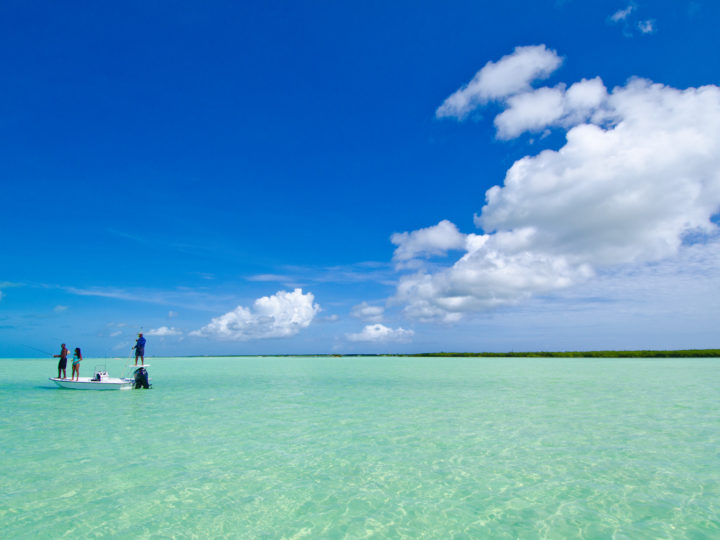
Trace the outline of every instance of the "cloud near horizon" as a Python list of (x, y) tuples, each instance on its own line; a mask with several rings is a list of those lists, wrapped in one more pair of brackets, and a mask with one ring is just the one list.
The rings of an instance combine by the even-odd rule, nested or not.
[[(564, 87), (529, 89), (538, 72), (547, 73), (547, 50), (543, 45), (537, 50), (546, 51), (535, 69), (525, 66), (526, 84), (516, 81), (518, 92), (501, 100), (505, 109), (495, 119), (499, 139), (509, 139), (525, 133), (556, 129), (566, 130), (566, 141), (560, 149), (543, 151), (516, 161), (506, 173), (504, 184), (487, 190), (485, 204), (474, 221), (484, 234), (451, 234), (453, 247), (464, 241), (464, 254), (450, 266), (434, 271), (426, 267), (422, 256), (437, 254), (440, 243), (418, 242), (422, 231), (455, 229), (446, 219), (429, 229), (393, 235), (392, 240), (405, 266), (418, 271), (401, 276), (394, 299), (404, 304), (406, 315), (423, 320), (457, 321), (463, 314), (518, 302), (533, 295), (560, 290), (591, 278), (598, 269), (608, 270), (620, 265), (644, 264), (678, 255), (684, 242), (717, 234), (717, 227), (712, 219), (720, 209), (720, 88), (712, 85), (682, 90), (636, 78), (608, 92), (599, 77)], [(469, 97), (456, 117), (460, 119), (483, 101)], [(512, 54), (493, 66), (511, 61)]]
[(378, 323), (379, 324), (366, 325), (361, 332), (346, 334), (347, 340), (355, 342), (373, 342), (377, 343), (398, 342), (408, 342), (414, 335), (414, 330), (407, 330), (401, 327), (394, 329)]
[(158, 337), (175, 336), (181, 335), (182, 333), (181, 331), (173, 327), (162, 326), (156, 329), (152, 329), (144, 333), (147, 336), (154, 336)]
[(292, 292), (284, 291), (278, 291), (275, 295), (262, 297), (256, 300), (251, 308), (239, 306), (234, 310), (219, 317), (213, 318), (209, 324), (198, 330), (191, 332), (190, 336), (195, 336), (227, 340), (244, 341), (256, 339), (291, 337), (298, 334), (301, 330), (308, 327), (320, 310), (320, 306), (314, 302), (314, 295), (308, 292), (304, 294), (300, 288), (296, 288)]

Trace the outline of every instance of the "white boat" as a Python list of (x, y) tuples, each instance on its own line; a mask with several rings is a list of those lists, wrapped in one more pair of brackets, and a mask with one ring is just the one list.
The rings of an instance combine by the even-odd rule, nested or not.
[(150, 365), (140, 365), (142, 366), (131, 365), (131, 375), (119, 378), (115, 377), (110, 377), (104, 366), (99, 366), (95, 368), (93, 377), (78, 377), (77, 379), (57, 378), (48, 378), (60, 387), (70, 389), (93, 390), (129, 390), (135, 388), (150, 388), (149, 378), (145, 369)]

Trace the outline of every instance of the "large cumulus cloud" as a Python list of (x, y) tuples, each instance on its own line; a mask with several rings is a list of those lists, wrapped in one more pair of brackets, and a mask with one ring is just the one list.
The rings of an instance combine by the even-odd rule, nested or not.
[(292, 337), (297, 334), (303, 329), (309, 326), (320, 309), (319, 305), (314, 302), (314, 295), (310, 293), (303, 293), (300, 287), (291, 292), (285, 291), (279, 291), (275, 295), (262, 297), (256, 300), (251, 309), (240, 305), (234, 310), (223, 315), (212, 319), (210, 323), (202, 328), (191, 333), (191, 335), (229, 340), (243, 341), (255, 339)]
[[(419, 271), (401, 277), (395, 298), (406, 304), (406, 313), (417, 318), (455, 320), (464, 313), (516, 302), (532, 295), (568, 287), (591, 277), (599, 269), (653, 262), (676, 256), (689, 239), (716, 234), (717, 228), (712, 219), (720, 208), (720, 87), (678, 89), (636, 78), (608, 92), (600, 78), (536, 89), (528, 85), (551, 64), (546, 54), (556, 54), (542, 47), (543, 55), (535, 70), (526, 66), (526, 84), (516, 80), (513, 93), (495, 98), (504, 109), (494, 120), (500, 138), (517, 137), (523, 133), (557, 129), (566, 129), (566, 142), (557, 150), (548, 150), (519, 159), (508, 171), (502, 186), (495, 186), (486, 192), (486, 203), (474, 220), (481, 234), (451, 234), (452, 242), (418, 242), (418, 231), (393, 235), (397, 259)], [(423, 267), (422, 262), (441, 247), (456, 247), (464, 243), (463, 254), (453, 265), (437, 270)], [(472, 85), (463, 86), (466, 106), (452, 115), (446, 101), (437, 111), (438, 116), (455, 116), (460, 119), (489, 99), (486, 92), (468, 96)], [(514, 54), (501, 60), (495, 67), (527, 52), (518, 49)], [(455, 232), (453, 224), (445, 221), (434, 227)]]

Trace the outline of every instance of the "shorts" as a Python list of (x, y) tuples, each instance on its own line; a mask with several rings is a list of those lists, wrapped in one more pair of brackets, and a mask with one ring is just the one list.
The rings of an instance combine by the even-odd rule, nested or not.
[(144, 348), (136, 348), (136, 355), (135, 353), (136, 358), (139, 357), (144, 357)]
[(66, 369), (67, 365), (67, 358), (61, 358), (58, 365), (58, 369)]

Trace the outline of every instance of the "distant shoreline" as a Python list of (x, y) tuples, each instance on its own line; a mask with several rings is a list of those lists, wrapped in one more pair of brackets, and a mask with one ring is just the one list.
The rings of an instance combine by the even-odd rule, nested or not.
[(692, 349), (688, 350), (609, 350), (593, 351), (525, 352), (485, 353), (431, 353), (419, 355), (404, 355), (402, 356), (457, 357), (552, 357), (585, 358), (668, 358), (681, 357), (685, 358), (694, 357), (720, 357), (720, 349)]
[(408, 357), (412, 358), (427, 357), (481, 357), (498, 358), (521, 357), (576, 358), (695, 358), (720, 357), (720, 349), (689, 349), (685, 350), (609, 350), (587, 351), (568, 351), (502, 352), (443, 352), (421, 353), (376, 353), (372, 354), (364, 353), (340, 354), (266, 354), (244, 355), (240, 354), (218, 355), (193, 355), (187, 356), (192, 358), (215, 357), (334, 357), (338, 358), (349, 357)]

